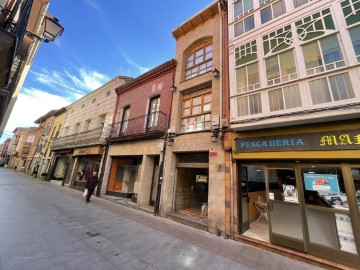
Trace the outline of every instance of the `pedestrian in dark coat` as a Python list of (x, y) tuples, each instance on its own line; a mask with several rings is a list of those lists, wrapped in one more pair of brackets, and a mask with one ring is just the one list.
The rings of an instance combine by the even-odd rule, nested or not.
[(87, 180), (85, 188), (89, 190), (88, 191), (86, 198), (86, 202), (89, 203), (90, 199), (91, 196), (99, 182), (98, 175), (97, 177), (97, 172), (94, 171), (91, 176)]

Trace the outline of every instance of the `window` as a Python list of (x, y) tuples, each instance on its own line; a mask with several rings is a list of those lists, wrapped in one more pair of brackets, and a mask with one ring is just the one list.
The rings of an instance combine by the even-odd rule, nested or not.
[(255, 25), (254, 16), (252, 15), (234, 24), (234, 37), (240, 36), (241, 35), (255, 28)]
[(303, 51), (307, 75), (311, 75), (338, 68), (345, 66), (340, 48), (336, 35), (332, 35), (327, 37), (307, 44), (302, 47)]
[(355, 24), (360, 22), (360, 9), (359, 0), (344, 0), (346, 1), (341, 1), (341, 5), (346, 22), (348, 26)]
[(350, 80), (349, 75), (346, 73), (342, 74), (314, 80), (309, 82), (310, 89), (312, 101), (313, 104), (321, 104), (329, 102), (350, 99), (355, 97), (353, 89)]
[(208, 41), (209, 42), (204, 42), (200, 44), (190, 51), (188, 55), (186, 57), (187, 63), (186, 61), (185, 80), (190, 79), (198, 76), (207, 72), (212, 71), (212, 43)]
[(309, 2), (313, 0), (293, 0), (294, 9), (295, 8), (296, 8)]
[(239, 0), (234, 3), (234, 18), (236, 18), (244, 15), (252, 11), (253, 7), (253, 0)]
[(120, 133), (121, 134), (125, 133), (127, 131), (129, 118), (130, 112), (130, 107), (126, 107), (125, 109), (124, 107), (123, 113), (122, 120), (121, 124)]
[(253, 94), (255, 95), (251, 95), (237, 98), (237, 102), (238, 116), (244, 116), (262, 113), (261, 100), (261, 98), (260, 94)]
[(90, 128), (91, 119), (89, 119), (85, 121), (84, 124), (83, 128), (83, 132), (88, 131)]
[(349, 30), (350, 35), (355, 52), (355, 53), (357, 57), (357, 61), (360, 62), (360, 25)]
[(160, 102), (160, 96), (156, 96), (158, 97), (153, 98), (150, 100), (148, 116), (147, 121), (147, 129), (153, 129), (157, 127), (159, 118)]
[(96, 101), (96, 99), (93, 99), (92, 101), (93, 105)]
[(261, 23), (263, 24), (273, 19), (278, 17), (286, 12), (284, 0), (281, 0), (261, 10), (260, 11)]
[(251, 64), (237, 68), (236, 71), (237, 89), (237, 93), (243, 93), (245, 92), (254, 90), (259, 88), (260, 87), (259, 76), (258, 66), (258, 62), (256, 62)]
[(288, 51), (265, 59), (266, 67), (267, 83), (269, 86), (283, 82), (293, 80), (297, 78), (295, 63), (294, 59), (293, 50)]
[[(69, 132), (69, 127), (65, 127), (64, 129), (63, 136), (67, 136)], [(59, 130), (60, 130), (60, 129), (59, 128)]]
[(212, 100), (211, 88), (207, 88), (209, 89), (204, 89), (196, 91), (183, 95), (182, 104), (181, 132), (189, 132), (205, 130), (211, 128), (211, 98)]
[(106, 97), (110, 96), (110, 91), (107, 91), (106, 93)]
[(272, 90), (268, 92), (269, 99), (269, 103), (270, 111), (277, 111), (286, 109), (290, 109), (300, 107), (302, 106), (300, 91), (299, 86), (297, 85), (292, 85), (294, 86), (290, 86), (278, 89)]
[(80, 127), (80, 123), (76, 123), (74, 126), (73, 133), (74, 134), (79, 132)]
[(26, 138), (26, 142), (31, 143), (33, 143), (35, 138), (35, 135), (28, 135), (27, 140)]
[(99, 122), (99, 127), (102, 127), (100, 128), (104, 127), (105, 122), (106, 118), (106, 114), (104, 114), (102, 115), (99, 116), (98, 124)]
[(82, 110), (85, 106), (85, 105), (84, 103), (81, 107)]

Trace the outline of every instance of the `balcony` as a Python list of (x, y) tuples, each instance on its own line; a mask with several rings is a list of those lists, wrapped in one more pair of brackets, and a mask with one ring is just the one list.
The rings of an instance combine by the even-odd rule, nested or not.
[(55, 150), (71, 148), (85, 146), (93, 145), (106, 144), (105, 138), (109, 136), (109, 128), (105, 128), (102, 127), (95, 129), (75, 134), (58, 138), (54, 140), (51, 146), (51, 150)]
[(168, 121), (168, 115), (160, 111), (134, 118), (124, 121), (112, 124), (111, 127), (110, 136), (106, 140), (110, 142), (116, 142), (146, 139), (160, 138), (165, 135), (166, 130)]

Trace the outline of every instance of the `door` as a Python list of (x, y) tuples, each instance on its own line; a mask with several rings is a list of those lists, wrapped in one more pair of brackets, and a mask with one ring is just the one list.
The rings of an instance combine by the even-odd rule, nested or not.
[(123, 191), (123, 185), (125, 174), (129, 174), (126, 169), (126, 165), (132, 165), (133, 163), (133, 159), (129, 158), (114, 158), (112, 163), (109, 181), (108, 187), (108, 191), (119, 192)]
[(155, 157), (154, 164), (153, 174), (151, 187), (151, 191), (149, 205), (154, 206), (155, 204), (157, 192), (158, 179), (159, 175), (159, 157)]
[(278, 166), (274, 167), (266, 167), (266, 189), (268, 206), (267, 213), (269, 224), (269, 230), (270, 242), (294, 248), (295, 249), (305, 251), (302, 215), (301, 208), (299, 203), (298, 186), (294, 167)]
[(250, 228), (249, 211), (249, 204), (250, 200), (249, 195), (249, 190), (248, 167), (246, 166), (239, 166), (238, 169), (239, 178), (238, 185), (238, 190), (240, 190), (240, 197), (238, 211), (238, 216), (240, 217), (239, 224), (239, 229), (240, 233), (244, 233), (246, 231)]
[(147, 118), (147, 130), (152, 130), (156, 128), (158, 124), (159, 113), (160, 107), (160, 96), (156, 96), (158, 97), (153, 98), (150, 100), (148, 117)]

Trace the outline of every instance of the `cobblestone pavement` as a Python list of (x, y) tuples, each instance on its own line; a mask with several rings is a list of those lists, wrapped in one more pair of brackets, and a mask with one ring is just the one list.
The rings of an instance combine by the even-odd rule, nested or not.
[(92, 197), (92, 201), (87, 204), (79, 191), (36, 180), (24, 174), (0, 167), (0, 270), (17, 269), (49, 269), (53, 270), (68, 269), (99, 269), (103, 270), (112, 269), (208, 269), (319, 269), (314, 266), (285, 257), (247, 245), (220, 237), (133, 209), (119, 205), (97, 197)]

